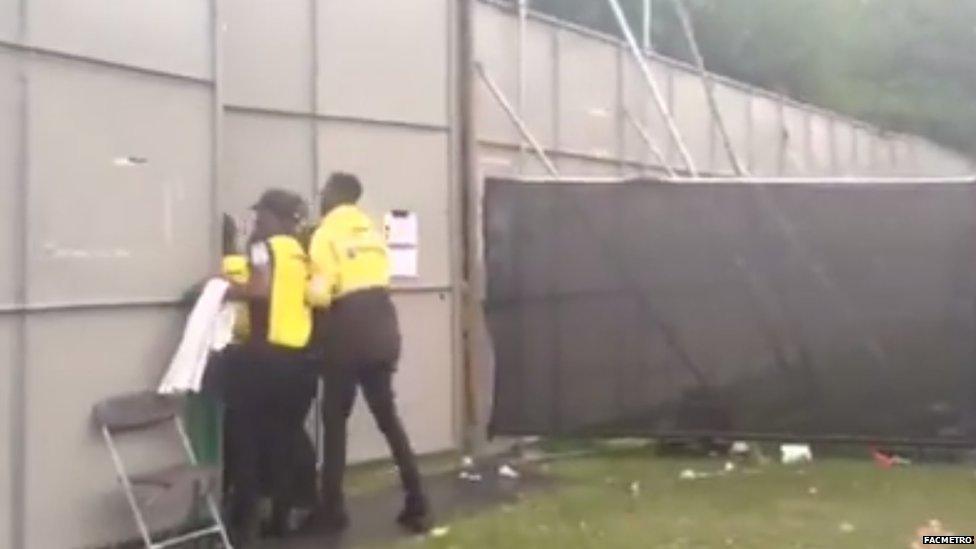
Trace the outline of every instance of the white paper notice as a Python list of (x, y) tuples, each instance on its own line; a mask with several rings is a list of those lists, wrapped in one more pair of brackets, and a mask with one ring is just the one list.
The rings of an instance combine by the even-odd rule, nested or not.
[(410, 211), (400, 210), (394, 210), (385, 215), (384, 221), (387, 243), (393, 246), (417, 246), (419, 242), (418, 227), (418, 221), (416, 213)]
[(418, 219), (415, 212), (403, 210), (394, 210), (386, 214), (384, 218), (385, 237), (389, 246), (392, 276), (398, 278), (415, 278), (419, 276), (419, 232)]
[(418, 251), (416, 247), (404, 247), (402, 248), (390, 247), (391, 273), (393, 277), (402, 277), (413, 278), (418, 276)]

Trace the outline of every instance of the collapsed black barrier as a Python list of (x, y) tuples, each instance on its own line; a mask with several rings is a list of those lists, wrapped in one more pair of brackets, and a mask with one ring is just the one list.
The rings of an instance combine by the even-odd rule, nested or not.
[(667, 183), (644, 179), (615, 183), (525, 182), (489, 178), (485, 193), (486, 312), (497, 362), (491, 433), (509, 435), (682, 436), (759, 439), (971, 445), (976, 439), (976, 186), (971, 183)]

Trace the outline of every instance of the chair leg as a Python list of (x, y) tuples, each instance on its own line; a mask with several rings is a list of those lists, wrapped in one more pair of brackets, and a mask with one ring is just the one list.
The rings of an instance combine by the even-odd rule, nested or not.
[[(205, 499), (207, 503), (208, 511), (219, 530), (219, 534), (223, 543), (227, 549), (232, 549), (232, 545), (229, 538), (228, 532), (212, 493), (209, 489)], [(192, 465), (197, 465), (198, 461), (189, 438), (181, 421), (178, 417), (174, 417), (174, 422), (189, 460)]]
[(154, 545), (147, 525), (136, 500), (135, 494), (121, 458), (113, 442), (111, 432), (104, 426), (101, 431), (109, 449), (118, 480), (122, 485), (128, 503), (132, 511), (142, 538), (147, 549), (153, 549)]

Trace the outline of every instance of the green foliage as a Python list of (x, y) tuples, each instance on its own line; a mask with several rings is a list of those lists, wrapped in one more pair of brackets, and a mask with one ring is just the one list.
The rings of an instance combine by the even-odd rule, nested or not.
[[(882, 128), (924, 135), (970, 155), (976, 155), (976, 31), (976, 2), (961, 0), (686, 0), (694, 21), (703, 56), (710, 70), (872, 122)], [(616, 33), (617, 27), (604, 0), (532, 0), (532, 8), (606, 32)], [(675, 15), (672, 0), (653, 0), (654, 16), (653, 39), (656, 50), (683, 60), (690, 60), (687, 44)], [(643, 0), (621, 0), (633, 26), (640, 25)]]

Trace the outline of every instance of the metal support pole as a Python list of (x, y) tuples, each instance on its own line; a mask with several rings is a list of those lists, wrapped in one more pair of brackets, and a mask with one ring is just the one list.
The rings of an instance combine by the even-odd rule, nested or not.
[(474, 80), (473, 0), (457, 0), (456, 5), (456, 55), (455, 64), (457, 92), (455, 137), (457, 150), (458, 199), (457, 204), (462, 237), (461, 263), (462, 295), (459, 310), (461, 369), (461, 398), (463, 402), (462, 447), (466, 453), (478, 453), (480, 445), (478, 408), (475, 376), (479, 358), (475, 344), (481, 313), (479, 287), (482, 267), (478, 247), (481, 225), (478, 217), (479, 199), (479, 179), (476, 172), (477, 152)]
[(550, 175), (555, 176), (559, 175), (558, 169), (548, 156), (539, 141), (534, 137), (505, 96), (497, 84), (487, 72), (484, 66), (480, 63), (475, 63), (476, 69), (480, 77), (497, 102), (501, 106), (520, 133), (523, 139), (529, 142), (534, 152), (543, 164)]
[[(518, 0), (517, 55), (517, 81), (516, 111), (519, 118), (524, 119), (525, 113), (527, 69), (526, 60), (526, 42), (528, 7), (529, 0)], [(526, 149), (524, 139), (520, 139), (519, 144), (519, 153), (517, 167), (520, 174), (524, 172), (526, 156)]]
[(629, 111), (625, 111), (625, 117), (635, 129), (646, 144), (654, 156), (665, 170), (670, 177), (676, 177), (676, 174), (664, 156), (661, 150), (645, 126)]
[(661, 92), (651, 73), (650, 68), (635, 38), (632, 30), (618, 0), (607, 0), (613, 12), (618, 25), (632, 54), (640, 69), (643, 77), (651, 92), (660, 113), (665, 120), (671, 136), (678, 148), (687, 169), (693, 176), (698, 173), (693, 160), (668, 108)]
[(672, 0), (677, 12), (703, 84), (713, 119), (721, 136), (731, 165), (736, 175), (744, 175), (745, 171), (734, 149), (722, 115), (716, 102), (714, 90), (714, 82), (710, 74), (705, 67), (704, 60), (700, 51), (691, 20), (691, 17), (683, 0)]
[(652, 36), (653, 30), (653, 0), (643, 0), (643, 47), (645, 52), (652, 52), (653, 50)]

